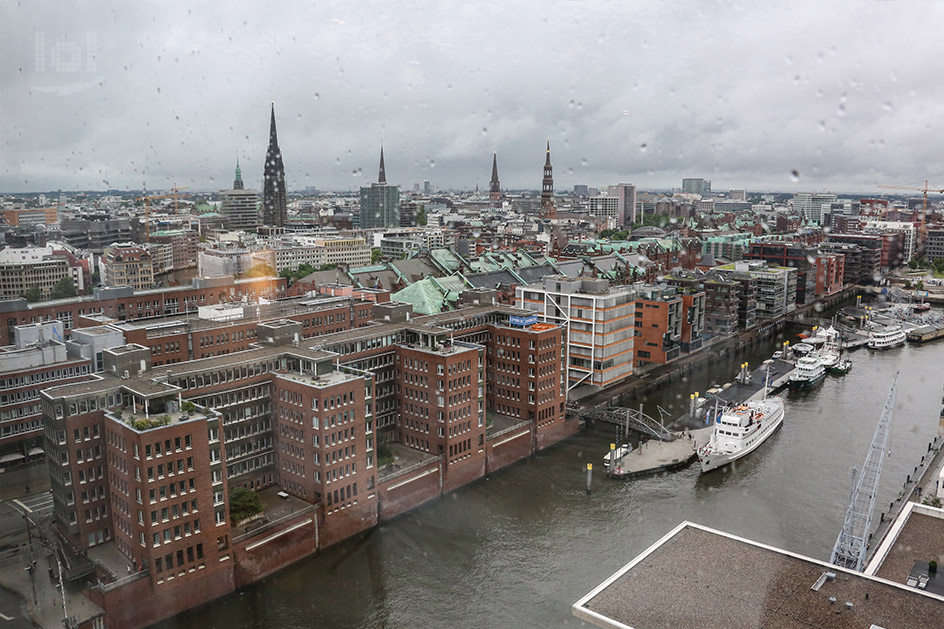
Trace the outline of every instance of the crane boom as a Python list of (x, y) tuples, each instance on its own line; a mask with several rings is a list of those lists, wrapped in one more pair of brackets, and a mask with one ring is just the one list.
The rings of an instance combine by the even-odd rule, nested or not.
[(883, 461), (887, 453), (890, 426), (893, 419), (899, 372), (896, 372), (865, 460), (860, 474), (854, 469), (851, 495), (843, 526), (832, 551), (830, 563), (860, 572), (865, 561), (869, 535)]

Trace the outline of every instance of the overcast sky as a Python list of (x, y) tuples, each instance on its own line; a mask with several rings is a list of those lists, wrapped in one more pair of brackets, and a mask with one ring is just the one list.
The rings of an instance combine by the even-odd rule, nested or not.
[(497, 150), (502, 187), (540, 189), (545, 143), (550, 138), (557, 190), (630, 182), (643, 189), (678, 187), (682, 177), (705, 177), (718, 189), (880, 192), (876, 184), (921, 184), (925, 178), (944, 188), (944, 70), (944, 2), (810, 2), (762, 3), (446, 1), (348, 2), (148, 2), (76, 3), (0, 0), (0, 191), (166, 188), (174, 184), (200, 190), (230, 187), (237, 153), (247, 187), (260, 188), (272, 100), (289, 188), (350, 189), (376, 180), (379, 146), (384, 144), (388, 180), (407, 188), (428, 178), (435, 189), (488, 189), (492, 151)]

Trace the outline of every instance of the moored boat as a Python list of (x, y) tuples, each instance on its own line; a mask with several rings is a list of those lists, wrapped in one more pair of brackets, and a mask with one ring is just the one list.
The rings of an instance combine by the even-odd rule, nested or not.
[(749, 401), (740, 405), (730, 406), (715, 412), (714, 430), (708, 442), (696, 451), (703, 473), (722, 467), (749, 454), (770, 437), (783, 422), (784, 414), (784, 403), (781, 397), (766, 397), (762, 400)]
[(848, 359), (842, 359), (835, 366), (828, 367), (828, 371), (833, 374), (842, 375), (846, 374), (851, 370), (852, 366), (852, 361)]
[(799, 359), (791, 376), (788, 383), (791, 390), (810, 388), (817, 385), (823, 381), (825, 377), (826, 370), (820, 355), (814, 353)]
[(871, 349), (885, 349), (905, 344), (906, 339), (906, 335), (900, 325), (884, 326), (879, 326), (874, 324), (870, 331), (870, 337), (866, 345)]

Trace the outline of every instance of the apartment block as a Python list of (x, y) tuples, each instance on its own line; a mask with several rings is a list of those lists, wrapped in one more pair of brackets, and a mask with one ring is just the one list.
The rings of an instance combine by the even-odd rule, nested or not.
[(568, 390), (582, 384), (604, 387), (628, 378), (633, 372), (635, 293), (631, 287), (610, 285), (608, 280), (556, 276), (545, 278), (544, 283), (516, 287), (516, 298), (518, 306), (533, 312), (544, 322), (566, 325), (568, 332), (565, 363), (568, 370)]
[(756, 314), (758, 318), (773, 319), (792, 312), (796, 309), (797, 269), (789, 267), (773, 266), (764, 261), (742, 261), (732, 264), (715, 267), (712, 270), (735, 279), (737, 274), (745, 274), (756, 280), (757, 292), (757, 305)]

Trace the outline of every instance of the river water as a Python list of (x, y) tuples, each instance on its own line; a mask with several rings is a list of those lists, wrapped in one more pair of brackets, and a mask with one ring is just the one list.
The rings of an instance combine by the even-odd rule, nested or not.
[[(855, 368), (845, 377), (828, 376), (824, 384), (808, 392), (785, 393), (787, 414), (782, 429), (736, 467), (701, 477), (697, 465), (665, 476), (621, 482), (606, 480), (599, 465), (614, 436), (614, 426), (599, 424), (552, 448), (374, 530), (363, 539), (346, 542), (299, 563), (253, 587), (160, 625), (188, 629), (263, 627), (535, 627), (581, 626), (569, 610), (575, 601), (682, 521), (688, 520), (827, 561), (843, 520), (850, 492), (850, 469), (862, 465), (895, 371), (901, 369), (895, 419), (875, 513), (886, 511), (939, 428), (944, 343), (874, 352), (863, 348), (850, 354)], [(679, 413), (688, 405), (689, 394), (732, 379), (741, 360), (757, 364), (781, 343), (775, 338), (769, 345), (710, 365), (645, 400), (646, 410), (656, 416), (656, 404)], [(585, 463), (594, 462), (593, 494), (585, 493)]]

